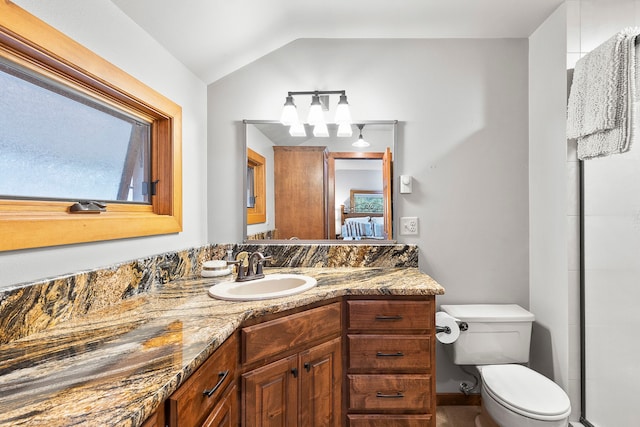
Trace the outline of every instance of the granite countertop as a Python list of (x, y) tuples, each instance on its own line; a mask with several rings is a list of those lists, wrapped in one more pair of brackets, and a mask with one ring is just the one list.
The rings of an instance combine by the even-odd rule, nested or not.
[(157, 290), (135, 296), (87, 316), (60, 324), (45, 332), (36, 333), (0, 346), (0, 426), (68, 426), (73, 425), (108, 426), (138, 426), (229, 336), (247, 319), (284, 311), (316, 302), (346, 295), (441, 295), (445, 290), (430, 277), (415, 268), (360, 268), (266, 268), (265, 273), (292, 273), (305, 274), (316, 278), (319, 284), (312, 290), (285, 298), (246, 302), (230, 302), (213, 299), (206, 294), (209, 287), (231, 277), (213, 278), (192, 277), (169, 282)]

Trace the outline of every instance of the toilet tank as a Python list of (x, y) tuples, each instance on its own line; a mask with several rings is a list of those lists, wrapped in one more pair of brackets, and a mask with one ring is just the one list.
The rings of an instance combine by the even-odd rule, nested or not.
[(516, 304), (470, 304), (468, 305), (442, 305), (441, 310), (461, 321), (468, 323), (468, 330), (460, 332), (459, 338), (452, 344), (445, 345), (445, 351), (456, 365), (475, 365), (521, 363), (527, 363), (529, 359), (529, 354), (532, 324), (535, 318), (533, 314)]

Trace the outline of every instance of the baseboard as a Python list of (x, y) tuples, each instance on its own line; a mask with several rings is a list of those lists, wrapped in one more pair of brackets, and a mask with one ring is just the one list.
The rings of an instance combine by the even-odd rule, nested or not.
[(438, 406), (457, 405), (472, 405), (477, 406), (481, 405), (481, 394), (475, 394), (465, 395), (461, 393), (437, 393), (436, 398), (436, 403)]

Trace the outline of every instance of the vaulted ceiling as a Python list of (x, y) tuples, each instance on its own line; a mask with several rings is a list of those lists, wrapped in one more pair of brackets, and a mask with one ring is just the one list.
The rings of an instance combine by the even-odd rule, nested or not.
[(111, 0), (124, 12), (206, 83), (210, 83), (274, 50), (300, 38), (527, 38), (565, 0), (179, 0)]

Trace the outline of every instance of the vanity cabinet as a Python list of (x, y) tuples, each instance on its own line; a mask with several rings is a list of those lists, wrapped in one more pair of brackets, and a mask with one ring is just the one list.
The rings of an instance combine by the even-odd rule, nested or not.
[(347, 395), (347, 419), (349, 427), (381, 427), (385, 426), (404, 427), (435, 427), (435, 360), (434, 337), (435, 297), (368, 299), (352, 299), (347, 302), (346, 313), (347, 331), (346, 335), (347, 361), (345, 388)]
[(233, 334), (169, 397), (166, 404), (168, 412), (168, 427), (193, 427), (198, 426), (215, 427), (238, 426), (238, 404), (236, 380), (239, 356), (238, 352), (239, 346), (237, 334)]
[[(239, 425), (250, 427), (314, 426), (319, 427), (435, 427), (435, 354), (434, 347), (435, 297), (363, 297), (352, 296), (308, 309), (298, 309), (294, 314), (272, 315), (254, 319), (230, 336), (166, 401), (166, 425), (170, 427), (235, 427)], [(165, 425), (165, 410), (159, 410), (145, 422), (144, 427), (160, 427)]]
[(241, 332), (243, 372), (241, 376), (242, 400), (242, 425), (266, 427), (287, 426), (314, 426), (339, 427), (342, 421), (341, 381), (342, 377), (341, 303), (334, 303), (315, 308), (244, 328)]

